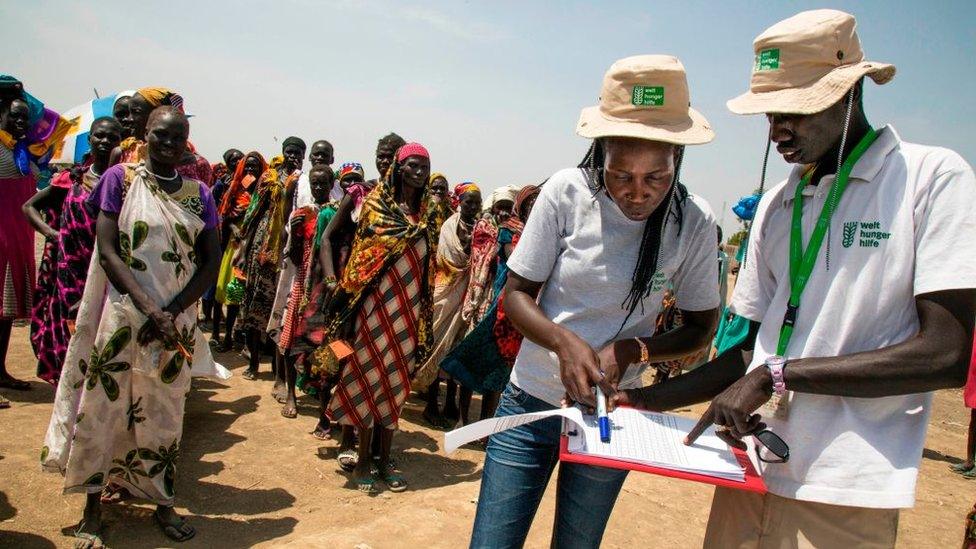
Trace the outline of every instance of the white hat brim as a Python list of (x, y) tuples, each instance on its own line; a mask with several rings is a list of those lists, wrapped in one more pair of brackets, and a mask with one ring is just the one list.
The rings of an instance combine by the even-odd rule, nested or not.
[(879, 85), (889, 82), (895, 75), (895, 65), (868, 61), (840, 66), (808, 85), (766, 92), (755, 92), (749, 91), (727, 102), (727, 109), (736, 114), (763, 114), (767, 113), (812, 114), (824, 111), (841, 99), (860, 78), (867, 75)]
[(629, 137), (682, 145), (694, 145), (708, 143), (714, 139), (714, 134), (708, 122), (702, 114), (692, 108), (688, 108), (688, 117), (676, 123), (664, 123), (644, 122), (608, 117), (601, 111), (599, 106), (583, 108), (575, 132), (582, 137), (593, 139), (605, 137)]

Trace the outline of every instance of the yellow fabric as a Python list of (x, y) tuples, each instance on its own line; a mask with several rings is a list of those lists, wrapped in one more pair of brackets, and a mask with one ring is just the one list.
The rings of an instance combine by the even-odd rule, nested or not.
[(233, 279), (234, 257), (240, 244), (232, 238), (222, 258), (221, 264), (216, 284), (215, 298), (219, 303), (228, 304), (236, 304), (227, 302), (226, 291), (227, 286)]
[[(46, 140), (31, 144), (27, 148), (29, 153), (36, 158), (43, 156), (53, 146), (63, 141), (71, 126), (70, 122), (62, 117), (59, 117), (59, 120), (54, 130)], [(8, 132), (0, 129), (0, 141), (7, 148), (12, 150), (17, 143), (17, 139)]]
[(140, 89), (136, 92), (145, 99), (151, 106), (156, 107), (160, 106), (166, 97), (173, 93), (170, 89), (162, 87), (149, 87)]
[(59, 116), (58, 122), (54, 130), (46, 140), (32, 144), (28, 146), (28, 151), (36, 157), (40, 157), (47, 153), (50, 148), (63, 141), (68, 132), (71, 128), (71, 123), (66, 119)]
[(17, 140), (10, 133), (0, 129), (0, 142), (7, 148), (13, 150)]

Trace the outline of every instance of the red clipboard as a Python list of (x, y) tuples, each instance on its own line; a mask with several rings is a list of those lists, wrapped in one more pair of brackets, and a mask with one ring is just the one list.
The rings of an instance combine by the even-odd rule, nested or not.
[(745, 470), (744, 482), (740, 482), (714, 477), (641, 464), (586, 455), (574, 454), (568, 451), (568, 436), (564, 434), (560, 436), (560, 446), (559, 457), (560, 461), (598, 466), (610, 468), (631, 470), (729, 488), (765, 494), (767, 490), (765, 484), (745, 452), (735, 448), (731, 449), (736, 458)]

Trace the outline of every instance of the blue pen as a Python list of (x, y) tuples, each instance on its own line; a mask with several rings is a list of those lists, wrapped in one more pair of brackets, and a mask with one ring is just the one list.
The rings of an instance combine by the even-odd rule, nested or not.
[(606, 398), (600, 387), (596, 385), (596, 396), (598, 423), (600, 434), (600, 440), (604, 443), (609, 443), (611, 438), (610, 420), (607, 414), (607, 407)]

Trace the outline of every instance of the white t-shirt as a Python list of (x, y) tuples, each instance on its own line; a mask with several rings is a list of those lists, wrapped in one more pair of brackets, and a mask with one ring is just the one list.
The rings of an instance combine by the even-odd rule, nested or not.
[[(638, 307), (618, 334), (627, 312), (622, 306), (628, 295), (646, 222), (627, 219), (605, 191), (592, 191), (581, 169), (573, 168), (557, 172), (544, 184), (519, 242), (508, 263), (509, 269), (527, 279), (545, 283), (539, 299), (540, 307), (547, 318), (577, 334), (597, 351), (613, 340), (652, 335), (665, 291), (671, 282), (680, 308), (694, 312), (718, 308), (718, 271), (715, 259), (715, 218), (705, 200), (690, 194), (682, 204), (683, 222), (680, 229), (674, 217), (670, 217), (663, 237), (651, 294), (645, 299), (643, 311)], [(559, 364), (555, 354), (526, 339), (522, 343), (510, 380), (529, 394), (557, 406), (566, 391), (559, 377)], [(630, 368), (621, 383), (621, 388), (639, 385), (640, 368)]]
[[(314, 203), (314, 199), (312, 195), (309, 178), (309, 172), (302, 171), (296, 184), (297, 185), (294, 208), (295, 209)], [(330, 190), (329, 201), (341, 201), (344, 194), (337, 181)]]
[[(787, 354), (789, 358), (841, 356), (895, 345), (917, 334), (919, 327), (914, 297), (930, 292), (976, 287), (976, 182), (972, 169), (959, 155), (949, 150), (902, 142), (893, 128), (887, 125), (854, 167), (800, 304), (799, 313)], [(789, 463), (765, 465), (763, 475), (769, 491), (784, 497), (831, 504), (877, 508), (911, 508), (931, 403), (931, 393), (864, 399), (792, 393), (786, 419), (766, 418), (769, 427), (791, 446)], [(762, 366), (768, 356), (775, 353), (789, 292), (789, 245), (793, 198), (804, 167), (796, 167), (787, 180), (765, 194), (758, 208), (747, 253), (732, 300), (733, 312), (761, 324), (750, 370)], [(805, 247), (835, 176), (830, 176), (804, 190), (803, 239)], [(829, 272), (826, 264), (829, 238)]]

